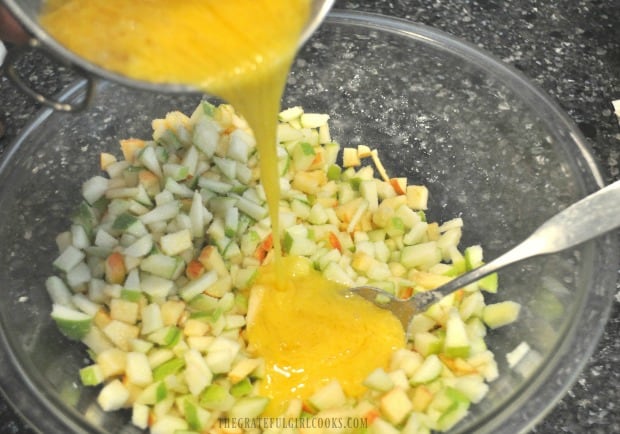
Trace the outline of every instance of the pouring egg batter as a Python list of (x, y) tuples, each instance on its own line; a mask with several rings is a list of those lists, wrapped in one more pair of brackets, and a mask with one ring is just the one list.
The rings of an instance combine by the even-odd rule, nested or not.
[[(274, 233), (278, 233), (278, 216), (279, 186), (276, 150), (276, 127), (281, 98), (288, 72), (297, 48), (302, 31), (309, 18), (311, 0), (144, 0), (138, 1), (116, 0), (46, 0), (40, 19), (41, 25), (56, 39), (73, 52), (105, 69), (136, 79), (156, 83), (183, 84), (227, 100), (246, 118), (254, 133), (260, 154), (261, 180), (266, 192)], [(280, 239), (274, 236), (274, 250), (277, 258), (280, 252)]]
[[(279, 180), (277, 171), (276, 140), (277, 115), (287, 75), (303, 28), (309, 17), (310, 0), (186, 0), (179, 2), (164, 0), (48, 0), (40, 21), (50, 34), (74, 52), (102, 67), (135, 79), (158, 83), (186, 84), (229, 101), (246, 119), (254, 132), (260, 155), (261, 182), (266, 192), (273, 232), (278, 233)], [(393, 351), (404, 345), (404, 333), (398, 320), (389, 313), (355, 297), (345, 298), (339, 292), (339, 287), (325, 279), (300, 258), (280, 258), (280, 237), (273, 237), (276, 264), (264, 268), (252, 293), (252, 311), (249, 315), (247, 335), (251, 348), (266, 361), (266, 375), (259, 392), (273, 399), (268, 411), (273, 414), (284, 409), (285, 402), (294, 397), (305, 398), (332, 379), (338, 379), (347, 395), (356, 396), (365, 391), (361, 381), (377, 366), (386, 366)], [(278, 280), (276, 270), (284, 270)]]
[(252, 290), (248, 315), (247, 337), (252, 350), (265, 360), (265, 376), (260, 387), (260, 394), (272, 398), (266, 413), (274, 416), (285, 410), (287, 401), (293, 398), (305, 399), (333, 379), (337, 379), (348, 396), (359, 396), (366, 390), (362, 383), (368, 374), (378, 367), (386, 368), (394, 351), (405, 346), (404, 332), (401, 324), (391, 313), (355, 296), (345, 298), (340, 291), (344, 288), (326, 279), (305, 258), (287, 257), (282, 259), (282, 268), (286, 274), (282, 280), (284, 287), (279, 287), (275, 265), (265, 266)]

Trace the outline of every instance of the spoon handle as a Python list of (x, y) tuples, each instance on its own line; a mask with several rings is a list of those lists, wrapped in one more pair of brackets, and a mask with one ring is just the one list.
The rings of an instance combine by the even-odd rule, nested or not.
[[(528, 258), (562, 251), (602, 235), (620, 226), (620, 180), (609, 185), (575, 203), (549, 219), (527, 238), (519, 244), (490, 262), (459, 276), (435, 290), (417, 294), (416, 299), (419, 310), (424, 310), (437, 301), (452, 292), (502, 268)], [(423, 297), (418, 301), (418, 295)]]

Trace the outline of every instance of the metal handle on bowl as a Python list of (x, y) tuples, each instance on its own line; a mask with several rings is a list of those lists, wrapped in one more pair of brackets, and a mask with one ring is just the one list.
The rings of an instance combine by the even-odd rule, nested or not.
[(23, 92), (35, 100), (43, 105), (58, 111), (69, 112), (75, 112), (83, 110), (89, 105), (93, 97), (96, 84), (95, 78), (83, 72), (78, 68), (74, 67), (75, 70), (86, 79), (86, 92), (83, 98), (78, 102), (73, 104), (61, 102), (38, 91), (32, 88), (29, 82), (18, 73), (16, 67), (16, 63), (27, 53), (31, 50), (37, 50), (40, 46), (40, 42), (35, 38), (31, 38), (28, 45), (22, 46), (8, 46), (6, 56), (0, 70), (11, 82)]

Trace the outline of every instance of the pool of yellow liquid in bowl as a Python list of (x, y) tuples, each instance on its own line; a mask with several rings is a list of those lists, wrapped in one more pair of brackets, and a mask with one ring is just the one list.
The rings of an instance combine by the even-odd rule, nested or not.
[[(276, 128), (281, 96), (302, 30), (309, 17), (310, 0), (140, 0), (48, 0), (40, 18), (41, 24), (54, 38), (79, 55), (104, 68), (132, 78), (151, 82), (185, 84), (227, 100), (244, 116), (253, 130), (260, 155), (261, 182), (265, 188), (274, 234), (278, 234), (279, 177), (277, 171)], [(275, 261), (261, 271), (258, 283), (252, 293), (253, 307), (247, 334), (251, 346), (266, 362), (266, 375), (261, 387), (261, 393), (272, 398), (268, 413), (276, 414), (292, 396), (304, 399), (332, 379), (338, 379), (347, 395), (356, 396), (365, 391), (361, 381), (375, 368), (386, 365), (393, 351), (406, 343), (402, 326), (392, 315), (361, 299), (343, 297), (338, 286), (326, 280), (301, 258), (280, 258), (280, 237), (274, 236)], [(278, 279), (275, 269), (284, 270)]]
[(291, 398), (307, 399), (317, 390), (337, 378), (347, 396), (358, 397), (366, 390), (362, 383), (366, 376), (379, 367), (387, 368), (393, 352), (406, 344), (402, 324), (389, 312), (380, 308), (357, 296), (345, 297), (341, 286), (324, 278), (320, 272), (314, 270), (307, 258), (285, 257), (282, 261), (283, 279), (279, 280), (274, 264), (263, 267), (250, 296), (250, 309), (248, 316), (247, 336), (253, 352), (265, 360), (265, 372), (260, 388), (260, 394), (272, 398), (266, 413), (270, 415), (282, 414)]

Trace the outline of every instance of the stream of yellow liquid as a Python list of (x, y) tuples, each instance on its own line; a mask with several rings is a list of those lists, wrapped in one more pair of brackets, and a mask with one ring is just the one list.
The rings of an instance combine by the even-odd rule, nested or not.
[[(373, 368), (386, 365), (394, 349), (404, 345), (404, 333), (400, 324), (392, 315), (375, 307), (361, 299), (343, 297), (336, 286), (311, 269), (300, 258), (280, 258), (280, 241), (278, 225), (279, 199), (279, 176), (277, 171), (276, 138), (277, 117), (288, 72), (296, 51), (301, 32), (309, 18), (310, 0), (48, 0), (40, 18), (41, 24), (54, 38), (79, 55), (104, 68), (132, 78), (151, 82), (185, 84), (225, 99), (247, 120), (255, 135), (259, 152), (261, 181), (266, 193), (271, 220), (276, 264), (261, 269), (259, 285), (252, 298), (259, 301), (248, 324), (248, 339), (253, 350), (266, 361), (266, 378), (261, 384), (261, 393), (273, 399), (268, 411), (275, 415), (292, 396), (305, 399), (315, 390), (332, 379), (338, 379), (347, 395), (358, 396), (363, 390), (362, 381)], [(279, 280), (274, 278), (276, 269), (284, 270), (285, 276)]]
[[(40, 18), (40, 23), (52, 36), (72, 51), (105, 69), (136, 79), (156, 83), (184, 84), (229, 101), (253, 129), (260, 155), (261, 182), (265, 190), (274, 234), (278, 234), (279, 177), (277, 172), (276, 139), (277, 116), (287, 76), (297, 48), (302, 31), (309, 18), (311, 0), (185, 0), (181, 1), (159, 0), (47, 0)], [(279, 236), (274, 236), (274, 251), (278, 259), (281, 250)]]

